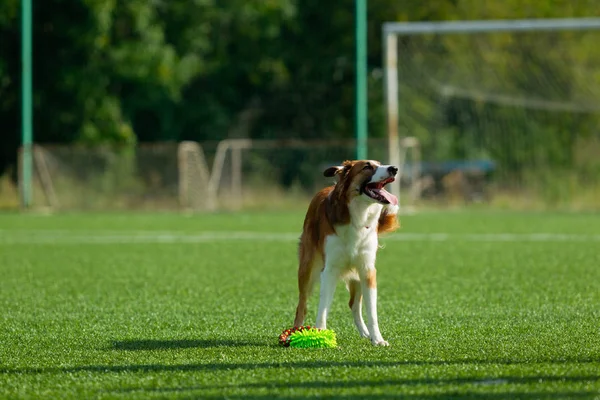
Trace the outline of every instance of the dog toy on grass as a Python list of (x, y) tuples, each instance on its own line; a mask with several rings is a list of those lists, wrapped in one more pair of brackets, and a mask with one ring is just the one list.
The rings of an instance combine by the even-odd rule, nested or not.
[(320, 329), (315, 327), (305, 326), (301, 326), (284, 330), (279, 337), (279, 344), (285, 347), (304, 348), (333, 348), (337, 347), (336, 335), (334, 331), (326, 329)]

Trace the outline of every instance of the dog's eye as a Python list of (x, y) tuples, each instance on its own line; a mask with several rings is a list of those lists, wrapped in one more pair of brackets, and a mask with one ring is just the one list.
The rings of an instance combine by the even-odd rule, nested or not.
[(372, 165), (369, 163), (367, 163), (363, 168), (363, 170), (372, 169)]

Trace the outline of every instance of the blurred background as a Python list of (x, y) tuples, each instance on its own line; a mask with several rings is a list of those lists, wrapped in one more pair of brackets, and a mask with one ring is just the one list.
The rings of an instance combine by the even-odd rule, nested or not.
[[(323, 1), (317, 0), (33, 0), (33, 207), (60, 210), (110, 210), (125, 209), (213, 211), (218, 210), (303, 208), (316, 189), (327, 183), (321, 172), (326, 167), (355, 157), (355, 37), (354, 0)], [(398, 36), (399, 134), (402, 141), (402, 204), (408, 207), (493, 207), (498, 208), (591, 210), (600, 208), (600, 30), (471, 33)], [(368, 0), (368, 157), (388, 162), (382, 25), (387, 22), (593, 17), (600, 14), (597, 0), (409, 0)], [(0, 1), (0, 209), (19, 208), (19, 159), (21, 140), (21, 47), (20, 0)]]

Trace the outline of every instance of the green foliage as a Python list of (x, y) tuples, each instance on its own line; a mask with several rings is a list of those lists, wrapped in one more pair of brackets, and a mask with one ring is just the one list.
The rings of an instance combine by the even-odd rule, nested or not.
[[(191, 140), (218, 140), (230, 137), (275, 138), (353, 138), (354, 88), (354, 0), (327, 2), (319, 0), (195, 0), (189, 1), (45, 0), (34, 3), (34, 86), (35, 140), (39, 142), (68, 143), (74, 142), (132, 144), (140, 142)], [(369, 119), (370, 137), (382, 137), (385, 133), (381, 68), (381, 23), (392, 20), (407, 21), (464, 19), (586, 16), (596, 12), (595, 1), (517, 0), (486, 2), (475, 0), (408, 1), (380, 0), (368, 4)], [(0, 125), (5, 133), (0, 139), (0, 170), (15, 161), (20, 132), (19, 0), (0, 1)], [(426, 150), (441, 157), (464, 157), (480, 152), (472, 139), (462, 137), (479, 129), (474, 111), (449, 125), (441, 134), (433, 133), (436, 122), (412, 120), (437, 113), (434, 102), (421, 99), (411, 102), (411, 93), (402, 92), (409, 105), (400, 109), (404, 129), (424, 141)], [(542, 47), (511, 42), (499, 35), (495, 46), (507, 48), (516, 56), (512, 60), (497, 60), (498, 73), (523, 90), (533, 81), (516, 73), (519, 62), (535, 62), (540, 79), (550, 75), (566, 84), (558, 90), (568, 93), (573, 73), (559, 67), (560, 54), (552, 50), (552, 35), (546, 36)], [(574, 146), (576, 138), (568, 132), (587, 132), (597, 125), (597, 120), (569, 121), (567, 115), (557, 115), (551, 120), (520, 121), (513, 135), (526, 135), (528, 142), (539, 142), (540, 135), (548, 142), (547, 161), (568, 164), (555, 150)], [(467, 66), (470, 62), (468, 44), (455, 38), (436, 39), (437, 61), (424, 58), (420, 64), (433, 63), (442, 71), (444, 61)], [(597, 45), (596, 41), (584, 39), (574, 44), (570, 57), (584, 68), (594, 68), (600, 60), (589, 51)], [(497, 133), (493, 143), (488, 144), (486, 154), (501, 158), (510, 153)], [(472, 78), (483, 87), (493, 86), (494, 78), (483, 73)], [(517, 171), (523, 164), (514, 157), (501, 161)], [(504, 110), (485, 110), (500, 117)], [(491, 48), (486, 57), (498, 57)], [(551, 49), (542, 54), (539, 49)]]

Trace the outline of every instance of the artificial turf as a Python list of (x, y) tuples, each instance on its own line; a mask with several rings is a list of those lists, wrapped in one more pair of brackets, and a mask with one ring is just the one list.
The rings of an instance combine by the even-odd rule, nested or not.
[[(48, 216), (0, 214), (0, 398), (228, 398), (253, 399), (322, 397), (327, 398), (481, 398), (485, 399), (600, 398), (600, 215), (588, 214), (482, 212), (426, 213), (403, 217), (401, 233), (386, 238), (378, 256), (379, 310), (380, 329), (392, 346), (382, 349), (359, 337), (353, 325), (344, 285), (339, 284), (327, 326), (337, 332), (338, 349), (294, 349), (277, 347), (277, 335), (292, 324), (296, 302), (296, 249), (303, 213), (261, 213), (182, 216), (173, 214), (76, 214)], [(308, 324), (314, 323), (317, 298), (311, 298)]]

